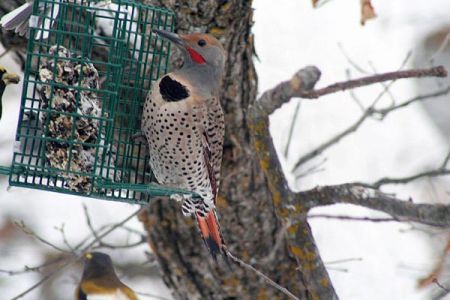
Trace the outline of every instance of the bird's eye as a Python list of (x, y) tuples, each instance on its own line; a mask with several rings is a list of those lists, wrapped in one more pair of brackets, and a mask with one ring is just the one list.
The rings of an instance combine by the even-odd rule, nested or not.
[(197, 44), (201, 47), (205, 46), (206, 45), (206, 41), (204, 39), (200, 39)]

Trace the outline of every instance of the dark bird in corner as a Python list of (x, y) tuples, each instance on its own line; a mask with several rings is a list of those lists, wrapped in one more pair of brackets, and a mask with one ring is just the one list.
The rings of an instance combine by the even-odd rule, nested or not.
[(114, 269), (112, 260), (109, 255), (99, 252), (87, 252), (84, 257), (84, 268), (81, 281), (76, 290), (75, 300), (82, 300), (136, 300), (138, 299), (136, 295), (130, 288), (120, 281)]
[(20, 79), (20, 77), (16, 74), (12, 73), (8, 73), (6, 69), (4, 67), (0, 66), (0, 79), (1, 77), (0, 84), (0, 121), (2, 117), (2, 100), (3, 94), (6, 88), (6, 86), (12, 83), (15, 84), (19, 83)]

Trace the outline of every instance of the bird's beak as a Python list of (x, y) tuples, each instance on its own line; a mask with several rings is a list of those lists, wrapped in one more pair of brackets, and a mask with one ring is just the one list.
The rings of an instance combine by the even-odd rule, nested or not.
[(168, 31), (157, 29), (153, 29), (153, 32), (160, 36), (161, 37), (166, 39), (173, 43), (177, 46), (183, 49), (186, 49), (188, 46), (184, 40), (177, 34)]
[(182, 50), (184, 50), (185, 55), (190, 57), (192, 61), (198, 64), (205, 64), (205, 59), (202, 55), (192, 48), (184, 37), (180, 36), (179, 35), (168, 31), (156, 29), (153, 29), (153, 32), (175, 44), (176, 46)]
[(5, 85), (7, 85), (11, 83), (16, 84), (20, 82), (20, 78), (17, 74), (11, 73), (4, 73), (2, 77), (3, 82), (4, 80)]

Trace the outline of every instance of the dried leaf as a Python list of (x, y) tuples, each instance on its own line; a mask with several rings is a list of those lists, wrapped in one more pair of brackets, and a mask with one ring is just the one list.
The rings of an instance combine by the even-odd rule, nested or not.
[(374, 18), (377, 16), (371, 3), (371, 0), (361, 0), (361, 21), (360, 19), (361, 25), (365, 25), (365, 23), (366, 21)]

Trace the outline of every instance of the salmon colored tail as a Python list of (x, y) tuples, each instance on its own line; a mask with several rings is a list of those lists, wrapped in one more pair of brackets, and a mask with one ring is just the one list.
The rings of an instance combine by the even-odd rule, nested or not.
[(222, 254), (225, 260), (227, 260), (226, 252), (225, 252), (223, 239), (215, 212), (212, 210), (205, 216), (207, 217), (202, 217), (198, 214), (196, 214), (198, 225), (203, 239), (210, 253), (213, 257), (215, 261), (218, 254)]

